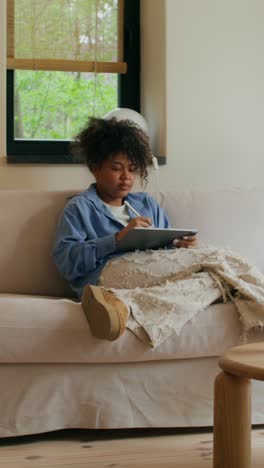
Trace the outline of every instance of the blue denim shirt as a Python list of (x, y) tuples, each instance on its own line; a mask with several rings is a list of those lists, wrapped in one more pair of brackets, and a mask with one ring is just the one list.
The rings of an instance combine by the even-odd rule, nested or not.
[[(81, 297), (83, 287), (87, 284), (96, 284), (100, 274), (106, 263), (109, 259), (122, 254), (116, 251), (116, 245), (115, 234), (125, 227), (115, 217), (107, 207), (97, 195), (96, 190), (96, 184), (92, 184), (87, 190), (71, 198), (64, 209), (58, 224), (53, 252), (53, 256), (56, 264), (61, 274), (70, 284), (73, 290)], [(143, 216), (150, 217), (154, 227), (166, 228), (170, 227), (168, 219), (160, 205), (146, 192), (128, 193), (126, 199), (133, 208)], [(129, 214), (131, 219), (137, 216), (128, 208)]]

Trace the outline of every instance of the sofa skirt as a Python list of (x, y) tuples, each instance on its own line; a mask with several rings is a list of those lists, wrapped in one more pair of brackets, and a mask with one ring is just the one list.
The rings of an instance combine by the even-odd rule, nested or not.
[[(47, 364), (0, 365), (0, 416), (0, 437), (7, 437), (46, 432), (67, 428), (94, 429), (129, 428), (194, 427), (213, 426), (213, 380), (219, 371), (216, 358), (201, 358), (166, 361), (120, 364)], [(257, 424), (264, 424), (263, 382), (253, 382), (253, 408), (252, 423)]]

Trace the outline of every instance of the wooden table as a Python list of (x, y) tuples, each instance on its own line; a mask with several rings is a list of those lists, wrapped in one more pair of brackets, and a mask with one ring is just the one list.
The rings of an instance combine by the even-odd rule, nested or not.
[(217, 375), (215, 382), (214, 409), (214, 468), (247, 468), (251, 467), (251, 379), (264, 380), (264, 343), (259, 343), (249, 344), (235, 347), (226, 352), (219, 360), (219, 366), (224, 371)]

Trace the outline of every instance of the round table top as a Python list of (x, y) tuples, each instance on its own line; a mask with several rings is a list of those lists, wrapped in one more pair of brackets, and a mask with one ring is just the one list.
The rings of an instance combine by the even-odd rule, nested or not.
[(220, 368), (229, 373), (236, 376), (244, 377), (252, 379), (260, 380), (264, 380), (264, 342), (259, 342), (257, 343), (247, 344), (231, 348), (225, 353), (220, 357), (219, 364)]

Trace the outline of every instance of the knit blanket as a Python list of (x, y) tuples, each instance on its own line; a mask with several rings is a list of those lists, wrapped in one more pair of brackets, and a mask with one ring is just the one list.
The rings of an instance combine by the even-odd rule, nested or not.
[(99, 284), (112, 290), (130, 306), (131, 313), (126, 326), (142, 340), (154, 348), (158, 346), (173, 333), (179, 334), (186, 323), (197, 314), (213, 303), (232, 301), (235, 305), (242, 323), (242, 328), (244, 339), (251, 328), (264, 326), (264, 275), (255, 267), (251, 265), (239, 255), (229, 251), (216, 248), (206, 248), (138, 251), (126, 254), (107, 263), (101, 275)]

